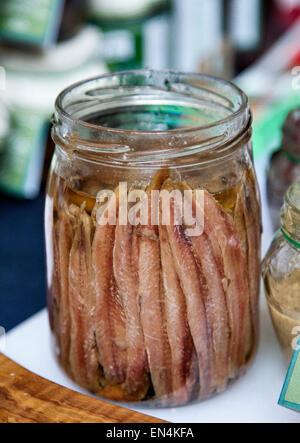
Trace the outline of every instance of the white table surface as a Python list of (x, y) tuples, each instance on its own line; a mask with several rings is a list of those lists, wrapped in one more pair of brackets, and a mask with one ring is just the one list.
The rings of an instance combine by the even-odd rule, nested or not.
[[(300, 423), (300, 414), (277, 405), (287, 370), (287, 367), (276, 339), (266, 304), (264, 295), (262, 293), (261, 302), (261, 338), (257, 357), (245, 377), (238, 381), (224, 393), (200, 404), (173, 409), (151, 409), (139, 408), (138, 411), (175, 423), (244, 423), (259, 423), (263, 422), (272, 423)], [(42, 311), (7, 334), (5, 354), (12, 359), (34, 373), (68, 388), (89, 394), (81, 389), (67, 377), (58, 364), (52, 351), (51, 340), (46, 311)], [(263, 215), (264, 221), (263, 253), (265, 252), (271, 237), (270, 223), (266, 211)], [(262, 192), (263, 207), (266, 208), (264, 180), (264, 172), (265, 164), (261, 161), (257, 169)]]

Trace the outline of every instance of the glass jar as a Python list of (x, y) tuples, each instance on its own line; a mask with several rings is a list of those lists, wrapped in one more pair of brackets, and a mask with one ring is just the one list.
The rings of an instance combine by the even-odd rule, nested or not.
[(282, 207), (284, 200), (284, 196), (289, 186), (300, 178), (300, 108), (289, 113), (283, 127), (283, 132), (282, 147), (272, 155), (267, 181), (267, 189), (270, 213), (274, 231), (278, 230), (280, 226), (280, 208)]
[(285, 198), (285, 202), (281, 212), (281, 229), (276, 235), (263, 263), (263, 275), (267, 299), (274, 326), (278, 339), (285, 354), (290, 362), (295, 349), (300, 331), (300, 221), (300, 181), (288, 188)]
[(259, 292), (261, 219), (259, 194), (252, 160), (251, 119), (247, 97), (233, 84), (212, 77), (163, 71), (142, 70), (104, 76), (86, 81), (69, 88), (58, 97), (53, 124), (53, 137), (56, 147), (49, 179), (46, 201), (46, 239), (49, 313), (60, 361), (71, 377), (84, 387), (107, 399), (158, 406), (182, 405), (202, 400), (222, 391), (233, 381), (245, 372), (255, 353), (258, 335), (258, 296)]

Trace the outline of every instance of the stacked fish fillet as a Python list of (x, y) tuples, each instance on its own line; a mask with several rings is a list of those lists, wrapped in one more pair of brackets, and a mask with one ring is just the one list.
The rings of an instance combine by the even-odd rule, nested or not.
[[(254, 177), (248, 170), (239, 185), (233, 214), (229, 214), (208, 191), (204, 191), (204, 232), (200, 236), (188, 237), (186, 224), (176, 225), (176, 201), (171, 199), (171, 223), (167, 225), (126, 226), (97, 223), (85, 204), (81, 205), (71, 203), (58, 210), (53, 224), (53, 246), (54, 266), (52, 286), (49, 292), (49, 309), (54, 318), (53, 325), (58, 341), (62, 364), (80, 385), (106, 398), (128, 402), (148, 401), (160, 406), (181, 405), (206, 398), (225, 389), (229, 382), (243, 373), (255, 352), (258, 327), (257, 321), (260, 265), (260, 206)], [(175, 184), (165, 172), (157, 173), (147, 190), (149, 198), (152, 190), (190, 190), (185, 182)], [(194, 192), (189, 194), (193, 215), (197, 214), (197, 202)]]

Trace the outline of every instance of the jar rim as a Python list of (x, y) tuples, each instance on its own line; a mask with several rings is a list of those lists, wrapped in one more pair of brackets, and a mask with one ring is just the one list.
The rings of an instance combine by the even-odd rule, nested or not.
[[(55, 104), (55, 114), (53, 122), (54, 130), (54, 137), (65, 143), (67, 139), (74, 141), (74, 134), (77, 135), (77, 148), (100, 153), (110, 145), (114, 154), (124, 154), (132, 151), (132, 146), (139, 143), (147, 137), (152, 137), (152, 141), (165, 139), (165, 149), (160, 150), (160, 155), (165, 156), (167, 150), (169, 156), (182, 154), (187, 155), (187, 149), (196, 144), (198, 151), (221, 147), (238, 138), (248, 129), (251, 121), (251, 114), (248, 99), (245, 93), (232, 82), (216, 77), (200, 74), (186, 73), (178, 71), (164, 70), (141, 69), (141, 70), (126, 71), (98, 76), (73, 84), (60, 93)], [(105, 91), (112, 87), (119, 92), (121, 97), (126, 88), (144, 88), (143, 91), (156, 89), (159, 94), (174, 94), (183, 101), (191, 102), (198, 109), (205, 106), (218, 109), (219, 113), (224, 112), (224, 117), (200, 124), (189, 125), (172, 129), (161, 129), (142, 130), (113, 127), (92, 123), (73, 112), (77, 105), (92, 103), (93, 92), (99, 101), (105, 108), (104, 100), (101, 94), (105, 95)], [(143, 149), (138, 152), (134, 149), (136, 156), (143, 154)], [(193, 118), (200, 120), (200, 111), (198, 117), (196, 112)]]

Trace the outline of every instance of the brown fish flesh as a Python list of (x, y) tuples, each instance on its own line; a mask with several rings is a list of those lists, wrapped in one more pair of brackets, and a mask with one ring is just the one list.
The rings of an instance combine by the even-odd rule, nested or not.
[(63, 211), (61, 211), (57, 224), (58, 248), (58, 252), (60, 268), (60, 293), (59, 316), (59, 328), (60, 346), (61, 358), (63, 363), (67, 364), (69, 360), (70, 350), (71, 322), (70, 313), (69, 286), (69, 263), (70, 255), (73, 239), (73, 227), (69, 216)]
[[(95, 320), (95, 331), (99, 360), (103, 370), (105, 379), (108, 384), (122, 384), (125, 380), (127, 366), (126, 361), (126, 332), (124, 308), (121, 300), (119, 294), (113, 271), (113, 252), (115, 240), (115, 226), (110, 224), (105, 220), (111, 208), (108, 207), (97, 224), (92, 247), (92, 259), (94, 275), (95, 298), (96, 296), (94, 322)], [(111, 201), (110, 205), (115, 204), (117, 210), (117, 201)]]
[(171, 364), (171, 353), (166, 330), (164, 306), (161, 276), (161, 264), (160, 249), (158, 227), (151, 224), (150, 216), (151, 212), (151, 192), (160, 189), (165, 178), (163, 171), (155, 176), (147, 191), (148, 197), (148, 225), (139, 227), (139, 266), (138, 293), (139, 299), (141, 320), (151, 378), (156, 396), (166, 402), (172, 391)]
[(70, 254), (69, 279), (69, 289), (71, 320), (71, 336), (70, 359), (71, 369), (75, 379), (83, 386), (95, 392), (98, 390), (98, 369), (99, 369), (96, 352), (96, 347), (94, 325), (94, 312), (95, 300), (93, 287), (92, 268), (92, 255), (91, 251), (92, 223), (90, 216), (84, 210), (77, 208), (73, 208), (74, 212), (77, 212), (78, 225), (75, 229), (75, 234), (72, 247)]
[[(210, 238), (214, 233), (208, 233), (206, 215), (196, 201), (195, 194), (185, 193), (185, 198), (188, 199), (192, 209), (192, 214), (195, 219), (195, 225), (191, 227), (201, 227), (201, 220), (196, 220), (196, 215), (201, 211), (204, 216), (204, 232), (200, 235), (191, 237), (190, 239), (194, 253), (200, 266), (207, 290), (205, 302), (207, 320), (212, 336), (214, 355), (214, 368), (212, 372), (215, 383), (212, 380), (212, 387), (216, 387), (218, 391), (222, 391), (226, 387), (229, 371), (229, 339), (230, 333), (228, 316), (226, 302), (226, 297), (222, 281), (224, 273), (224, 268), (220, 269), (220, 265), (215, 257), (212, 245)], [(182, 186), (183, 190), (192, 191), (186, 186)], [(191, 228), (189, 225), (185, 228)]]
[[(159, 226), (159, 237), (161, 253), (162, 275), (164, 295), (164, 303), (168, 338), (171, 351), (172, 364), (171, 368), (172, 376), (172, 400), (174, 404), (184, 404), (188, 402), (191, 395), (191, 391), (194, 387), (195, 382), (195, 375), (198, 371), (198, 363), (194, 371), (191, 369), (194, 347), (188, 324), (185, 299), (176, 271), (167, 231), (166, 226)], [(192, 383), (192, 387), (190, 386), (189, 379), (194, 376)]]
[[(201, 398), (205, 398), (210, 394), (211, 380), (212, 346), (212, 339), (207, 322), (205, 307), (206, 288), (204, 286), (202, 281), (199, 277), (199, 269), (192, 251), (190, 241), (186, 237), (184, 229), (182, 225), (176, 225), (176, 213), (177, 209), (175, 205), (174, 199), (170, 198), (171, 210), (171, 222), (167, 229), (176, 270), (185, 298), (187, 309), (188, 322), (191, 333), (197, 354), (198, 359), (200, 382), (200, 394)], [(174, 188), (171, 180), (167, 180), (162, 187), (171, 192)]]
[[(176, 184), (171, 180), (169, 171), (162, 170), (157, 173), (146, 190), (148, 198), (148, 218), (145, 225), (132, 226), (128, 221), (123, 225), (120, 208), (123, 197), (117, 188), (115, 192), (116, 198), (104, 210), (94, 198), (87, 202), (85, 195), (67, 192), (68, 202), (54, 209), (53, 236), (53, 271), (51, 293), (52, 304), (56, 306), (55, 326), (63, 364), (71, 373), (77, 382), (91, 391), (111, 400), (132, 402), (145, 400), (161, 406), (174, 406), (209, 397), (213, 392), (223, 390), (230, 379), (239, 375), (247, 365), (257, 340), (257, 312), (260, 242), (259, 205), (254, 177), (250, 174), (245, 175), (237, 193), (236, 202), (229, 215), (213, 194), (203, 189), (204, 207), (199, 209), (196, 193), (184, 182)], [(184, 216), (182, 224), (176, 222), (182, 218), (182, 209), (174, 195), (170, 198), (169, 207), (171, 214), (170, 224), (163, 224), (162, 210), (164, 203), (158, 202), (155, 215), (159, 220), (153, 224), (152, 191), (176, 191), (182, 197), (185, 190), (190, 191), (187, 195), (194, 219), (191, 223)], [(193, 235), (189, 230), (199, 224), (198, 213), (204, 216), (204, 233)], [(117, 224), (110, 224), (106, 219), (114, 202), (116, 206)], [(93, 222), (98, 208), (102, 214), (98, 223)], [(139, 185), (132, 183), (132, 189), (139, 189)]]
[(244, 347), (246, 328), (246, 321), (247, 309), (249, 301), (249, 289), (247, 275), (247, 264), (242, 249), (239, 237), (235, 227), (233, 221), (211, 194), (205, 191), (204, 206), (206, 224), (211, 240), (214, 237), (212, 244), (214, 249), (214, 253), (218, 263), (223, 263), (224, 270), (223, 283), (226, 295), (227, 308), (229, 315), (231, 335), (230, 346), (230, 355), (232, 366), (232, 376), (234, 377), (237, 370), (243, 365), (244, 357)]
[(136, 274), (137, 251), (134, 247), (134, 228), (128, 224), (125, 227), (118, 224), (116, 228), (115, 243), (113, 251), (113, 266), (116, 282), (122, 303), (124, 307), (126, 326), (127, 358), (126, 389), (131, 393), (137, 393), (142, 390), (144, 390), (144, 386), (148, 384), (148, 379), (146, 373), (147, 360), (139, 309), (138, 284)]

